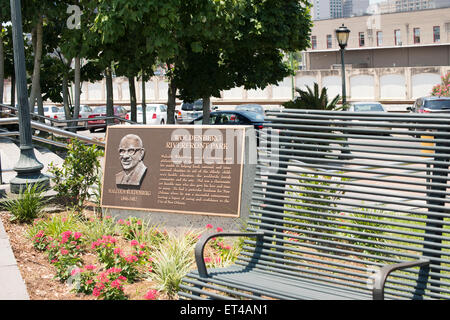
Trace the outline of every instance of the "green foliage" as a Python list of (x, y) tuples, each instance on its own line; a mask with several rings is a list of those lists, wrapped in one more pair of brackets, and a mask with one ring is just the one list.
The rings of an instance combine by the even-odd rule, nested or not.
[(119, 233), (119, 227), (111, 217), (107, 216), (106, 217), (96, 218), (91, 219), (88, 223), (80, 223), (80, 230), (84, 235), (83, 239), (88, 243), (91, 243), (105, 235), (108, 236), (113, 236)]
[(194, 262), (193, 252), (197, 239), (196, 235), (178, 236), (170, 235), (166, 241), (162, 242), (156, 251), (153, 256), (153, 269), (151, 275), (151, 279), (157, 283), (159, 287), (158, 290), (166, 292), (169, 297), (173, 297), (179, 290), (179, 286), (183, 277), (190, 271)]
[(95, 184), (100, 170), (100, 164), (99, 157), (103, 156), (103, 150), (99, 149), (94, 145), (88, 146), (74, 138), (68, 146), (68, 152), (61, 169), (51, 164), (49, 172), (53, 174), (55, 183), (54, 190), (58, 192), (58, 195), (68, 201), (69, 204), (79, 209), (83, 207), (84, 203), (91, 195), (90, 190), (91, 186)]
[(327, 89), (325, 86), (319, 93), (319, 87), (317, 83), (314, 83), (314, 88), (312, 89), (308, 86), (306, 86), (307, 91), (297, 88), (295, 89), (300, 96), (292, 101), (288, 101), (282, 105), (286, 108), (295, 109), (303, 109), (326, 110), (338, 110), (337, 105), (340, 99), (340, 95), (338, 95), (329, 102), (328, 98)]
[(36, 219), (34, 222), (32, 227), (28, 229), (27, 234), (29, 238), (34, 238), (41, 230), (43, 234), (51, 240), (56, 238), (60, 236), (63, 232), (71, 230), (76, 230), (79, 226), (80, 222), (76, 214), (71, 213), (65, 216), (58, 215), (54, 215), (45, 219)]
[(25, 188), (21, 189), (19, 194), (17, 198), (7, 199), (2, 206), (12, 214), (10, 219), (12, 222), (25, 223), (30, 223), (36, 218), (40, 216), (45, 205), (46, 201), (44, 198), (44, 190), (45, 190), (41, 184), (37, 184), (29, 185), (27, 184)]

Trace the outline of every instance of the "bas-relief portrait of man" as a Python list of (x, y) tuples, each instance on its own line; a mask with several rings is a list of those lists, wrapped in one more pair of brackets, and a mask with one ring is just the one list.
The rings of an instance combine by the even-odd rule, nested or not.
[(122, 170), (116, 174), (116, 185), (119, 187), (139, 187), (141, 184), (147, 171), (147, 168), (143, 162), (145, 152), (141, 138), (137, 135), (133, 134), (126, 134), (121, 140), (119, 144), (119, 149), (118, 149)]

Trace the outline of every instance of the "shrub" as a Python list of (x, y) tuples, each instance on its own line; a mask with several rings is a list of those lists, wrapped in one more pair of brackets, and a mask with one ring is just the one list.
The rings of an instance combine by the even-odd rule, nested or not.
[(48, 259), (56, 268), (56, 276), (60, 281), (64, 281), (70, 278), (72, 269), (82, 264), (82, 260), (81, 255), (83, 251), (81, 238), (82, 234), (78, 232), (73, 233), (72, 231), (64, 231), (58, 239), (53, 240), (47, 247)]
[(17, 198), (11, 199), (6, 200), (3, 206), (12, 215), (10, 219), (12, 222), (25, 223), (29, 223), (41, 215), (43, 209), (46, 203), (45, 199), (43, 194), (44, 190), (43, 186), (39, 184), (32, 185), (28, 185), (23, 190), (22, 188)]
[(50, 218), (44, 219), (36, 219), (34, 222), (32, 227), (28, 229), (27, 233), (29, 238), (34, 238), (38, 233), (42, 231), (46, 237), (50, 238), (51, 240), (59, 237), (63, 232), (71, 230), (75, 230), (79, 228), (79, 222), (78, 218), (75, 214), (71, 213), (65, 216), (59, 215), (55, 215)]
[(197, 240), (197, 236), (191, 233), (184, 236), (178, 236), (169, 235), (166, 241), (162, 242), (158, 247), (156, 251), (153, 255), (153, 266), (150, 278), (157, 283), (160, 291), (166, 292), (169, 298), (173, 298), (179, 290), (179, 286), (183, 277), (189, 272), (194, 262), (193, 252), (195, 244)]
[(450, 97), (450, 72), (448, 72), (445, 76), (441, 76), (441, 84), (438, 84), (432, 88), (431, 96), (441, 96)]
[(96, 183), (100, 168), (99, 157), (103, 156), (103, 151), (99, 149), (94, 145), (88, 146), (74, 138), (68, 146), (68, 152), (61, 168), (56, 167), (51, 163), (49, 171), (53, 174), (55, 183), (54, 190), (58, 192), (58, 196), (66, 200), (69, 204), (78, 210), (82, 208), (85, 202), (91, 195), (89, 192), (90, 188)]
[(95, 283), (92, 294), (99, 299), (110, 300), (127, 300), (127, 296), (125, 294), (123, 284), (128, 280), (123, 276), (121, 274), (122, 269), (116, 268), (112, 268), (100, 273), (95, 279)]
[(319, 94), (319, 87), (317, 83), (314, 83), (314, 88), (312, 89), (308, 86), (306, 86), (307, 91), (297, 88), (295, 89), (299, 95), (296, 99), (283, 103), (284, 108), (299, 109), (304, 109), (327, 110), (338, 110), (337, 106), (340, 96), (338, 95), (334, 97), (331, 101), (328, 101), (327, 87), (323, 87)]

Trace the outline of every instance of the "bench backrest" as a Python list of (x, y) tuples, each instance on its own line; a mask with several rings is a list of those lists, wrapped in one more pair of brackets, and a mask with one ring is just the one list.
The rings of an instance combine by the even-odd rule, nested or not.
[(250, 218), (248, 224), (248, 231), (265, 230), (264, 242), (247, 241), (238, 263), (251, 265), (258, 261), (256, 267), (296, 276), (325, 280), (329, 283), (343, 284), (358, 290), (369, 292), (371, 276), (376, 269), (383, 265), (423, 258), (431, 260), (430, 270), (415, 268), (394, 272), (386, 284), (386, 297), (450, 299), (450, 226), (449, 203), (450, 115), (436, 115), (393, 113), (362, 113), (297, 110), (285, 110), (281, 112), (269, 112), (267, 119), (272, 121), (260, 134), (258, 173), (255, 180)]

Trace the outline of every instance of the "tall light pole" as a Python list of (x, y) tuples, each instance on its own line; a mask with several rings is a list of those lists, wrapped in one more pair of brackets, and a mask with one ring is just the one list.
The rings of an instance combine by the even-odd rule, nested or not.
[[(340, 47), (341, 55), (341, 65), (342, 87), (342, 104), (344, 112), (347, 109), (346, 104), (346, 89), (345, 72), (344, 51), (348, 41), (350, 30), (342, 24), (339, 28), (335, 30), (337, 40)], [(350, 154), (350, 153), (347, 142), (343, 145), (344, 149), (340, 153), (346, 154)], [(344, 139), (347, 141), (347, 138)]]
[(20, 157), (14, 168), (17, 174), (10, 182), (10, 189), (12, 193), (18, 193), (29, 185), (39, 184), (46, 189), (49, 185), (49, 177), (40, 173), (44, 166), (36, 159), (32, 143), (31, 121), (28, 100), (25, 63), (25, 58), (23, 36), (22, 25), (21, 4), (20, 0), (10, 0), (11, 10), (11, 17), (13, 38), (14, 63), (18, 103), (18, 110), (20, 141)]
[(345, 111), (346, 101), (346, 90), (345, 71), (344, 52), (348, 41), (350, 30), (342, 24), (339, 28), (335, 30), (337, 40), (340, 47), (341, 57), (341, 65), (342, 87), (342, 104)]

